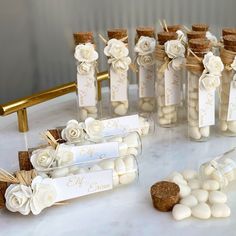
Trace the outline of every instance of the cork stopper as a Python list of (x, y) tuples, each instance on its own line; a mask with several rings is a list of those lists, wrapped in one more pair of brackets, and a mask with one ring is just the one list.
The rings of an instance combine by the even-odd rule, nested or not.
[(179, 37), (178, 36), (175, 32), (167, 32), (163, 31), (165, 32), (161, 32), (157, 34), (158, 41), (160, 45), (164, 45), (165, 43), (166, 42), (170, 40), (175, 40)]
[(127, 37), (128, 33), (127, 35), (127, 29), (117, 28), (113, 29), (109, 29), (107, 32), (109, 40), (110, 39), (114, 38), (119, 40), (123, 38)]
[(236, 35), (236, 28), (223, 28), (222, 30), (222, 34), (223, 36), (230, 35)]
[(236, 35), (227, 35), (223, 37), (223, 41), (225, 46), (227, 45), (228, 46), (236, 46)]
[[(176, 32), (177, 30), (181, 30), (182, 29), (182, 25), (178, 24), (174, 25), (171, 25), (167, 26), (168, 31), (171, 32)], [(167, 30), (165, 29), (164, 29), (165, 31)]]
[(178, 185), (174, 183), (165, 181), (161, 181), (156, 183), (152, 186), (150, 191), (154, 208), (155, 208), (160, 211), (164, 212), (171, 211), (174, 206), (174, 205), (178, 203), (180, 199), (179, 192), (180, 194), (180, 189)]
[(193, 52), (204, 53), (208, 52), (210, 49), (210, 42), (209, 40), (198, 38), (200, 39), (191, 39), (189, 42), (189, 48), (192, 49)]
[(204, 32), (208, 31), (209, 27), (207, 24), (193, 24), (192, 26), (192, 30), (195, 31), (206, 31)]
[(192, 39), (196, 39), (200, 38), (205, 39), (206, 37), (206, 32), (204, 31), (189, 31), (191, 32), (187, 32), (187, 35), (188, 41)]
[(0, 209), (5, 207), (5, 198), (4, 195), (5, 197), (5, 192), (7, 188), (7, 183), (3, 182), (0, 181)]
[(155, 31), (153, 27), (138, 27), (136, 30), (138, 37), (145, 36), (149, 37), (153, 37), (154, 39), (155, 35)]
[(33, 169), (33, 167), (30, 161), (30, 155), (28, 151), (19, 151), (18, 153), (18, 157), (20, 170), (23, 170), (28, 171), (32, 169)]
[(62, 143), (66, 142), (66, 141), (62, 139), (61, 132), (62, 132), (62, 128), (59, 129), (59, 128), (55, 129), (52, 129), (48, 130), (54, 138), (56, 140), (57, 140), (58, 143)]
[(74, 40), (75, 45), (89, 43), (89, 42), (92, 43), (94, 42), (93, 33), (91, 32), (77, 32), (73, 34)]

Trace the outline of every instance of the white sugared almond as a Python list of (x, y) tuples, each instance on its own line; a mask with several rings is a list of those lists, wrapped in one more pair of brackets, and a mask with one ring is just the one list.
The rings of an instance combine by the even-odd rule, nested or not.
[(227, 202), (227, 198), (226, 194), (220, 191), (211, 191), (209, 194), (209, 201), (211, 204), (218, 203), (225, 203)]
[(202, 188), (206, 190), (211, 191), (217, 190), (221, 187), (220, 186), (219, 182), (215, 180), (209, 179), (210, 180), (205, 180), (202, 185)]
[(197, 190), (193, 190), (191, 194), (197, 198), (198, 202), (206, 202), (208, 199), (209, 194), (208, 191), (201, 189), (195, 189)]
[(172, 214), (174, 219), (177, 220), (182, 220), (187, 218), (191, 216), (191, 210), (188, 206), (180, 204), (176, 204), (172, 210)]
[(197, 172), (194, 170), (188, 169), (190, 170), (187, 169), (183, 171), (182, 174), (185, 180), (188, 180), (193, 179), (197, 177)]
[(210, 218), (211, 214), (211, 210), (208, 204), (202, 202), (192, 208), (192, 216), (193, 216), (200, 219), (206, 219)]
[(180, 203), (191, 208), (192, 207), (197, 205), (198, 203), (198, 201), (196, 197), (192, 195), (190, 195), (186, 197), (181, 199)]
[(231, 213), (231, 211), (229, 207), (227, 207), (229, 206), (223, 203), (216, 203), (211, 206), (211, 210), (212, 216), (218, 218), (222, 218), (229, 217)]
[(183, 198), (187, 196), (191, 193), (191, 188), (190, 190), (189, 186), (182, 184), (178, 184), (178, 185), (180, 189), (180, 197)]
[(200, 180), (196, 179), (190, 179), (188, 182), (189, 187), (193, 190), (198, 189), (202, 188), (201, 187), (201, 183)]

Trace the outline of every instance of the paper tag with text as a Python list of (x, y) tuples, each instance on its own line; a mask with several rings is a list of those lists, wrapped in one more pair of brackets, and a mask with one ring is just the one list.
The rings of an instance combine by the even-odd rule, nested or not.
[(181, 81), (178, 70), (177, 72), (170, 68), (171, 69), (166, 69), (164, 74), (165, 86), (165, 105), (175, 105), (180, 103), (181, 99)]
[(155, 97), (155, 74), (154, 65), (147, 68), (143, 67), (144, 66), (139, 66), (139, 96), (140, 98), (151, 97)]
[(94, 106), (96, 106), (96, 93), (95, 78), (94, 73), (93, 71), (86, 75), (82, 75), (78, 73), (77, 74), (77, 82), (78, 86), (77, 87), (78, 91), (79, 103), (79, 107)]
[(230, 88), (229, 101), (227, 117), (227, 121), (232, 121), (236, 120), (236, 81), (232, 81), (230, 84)]
[(104, 137), (108, 136), (115, 135), (123, 134), (129, 132), (134, 132), (139, 130), (139, 116), (137, 115), (129, 115), (131, 116), (127, 116), (110, 119), (106, 120), (102, 120), (103, 126), (104, 127), (103, 131), (103, 135)]
[(119, 74), (114, 72), (114, 71), (111, 66), (110, 71), (110, 92), (111, 100), (112, 102), (119, 101), (124, 101), (128, 100), (128, 96), (127, 92), (128, 86), (127, 71), (123, 73)]
[(58, 178), (53, 179), (53, 184), (56, 189), (57, 193), (56, 203), (57, 202), (63, 201), (67, 200), (87, 195), (112, 189), (113, 187), (113, 171), (111, 170), (101, 170), (103, 171), (90, 172), (76, 175)]
[(201, 87), (201, 79), (199, 82), (199, 123), (199, 127), (201, 127), (213, 125), (215, 124), (215, 90), (207, 91), (206, 89), (202, 88)]

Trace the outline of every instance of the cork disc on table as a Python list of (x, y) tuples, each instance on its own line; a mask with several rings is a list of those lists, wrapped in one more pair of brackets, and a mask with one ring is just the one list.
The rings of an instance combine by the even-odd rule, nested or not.
[(157, 34), (158, 41), (160, 45), (164, 45), (165, 43), (166, 42), (170, 40), (175, 40), (179, 37), (178, 36), (175, 32), (169, 32), (163, 31), (165, 32), (161, 32)]
[(206, 37), (206, 32), (204, 31), (189, 31), (188, 33), (187, 31), (187, 36), (188, 40), (194, 39), (201, 38), (205, 39)]
[(195, 31), (208, 31), (209, 27), (207, 24), (193, 24), (192, 26), (192, 30)]
[(224, 45), (231, 46), (236, 46), (236, 35), (227, 35), (223, 37), (223, 39)]
[(180, 189), (178, 185), (174, 183), (166, 181), (160, 181), (162, 182), (158, 182), (153, 185), (152, 186), (150, 191), (152, 199), (153, 205), (157, 210), (165, 212), (170, 211), (171, 211), (174, 206), (174, 205), (178, 203), (180, 199), (179, 192), (180, 194)]
[(223, 36), (230, 35), (236, 35), (236, 28), (223, 28), (222, 30), (222, 34)]
[(88, 43), (90, 43), (88, 42), (93, 43), (93, 33), (91, 32), (77, 32), (73, 34), (74, 40), (75, 45)]
[(191, 51), (198, 52), (204, 52), (202, 53), (209, 51), (210, 47), (210, 41), (206, 39), (191, 39), (189, 42), (189, 48), (193, 50)]
[(124, 38), (127, 37), (128, 33), (127, 35), (127, 29), (120, 28), (116, 28), (114, 29), (109, 29), (107, 32), (109, 40), (110, 39), (114, 38), (119, 40)]

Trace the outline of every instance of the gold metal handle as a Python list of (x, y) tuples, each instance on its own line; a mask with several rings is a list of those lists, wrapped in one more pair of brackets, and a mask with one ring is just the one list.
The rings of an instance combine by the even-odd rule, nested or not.
[[(76, 91), (76, 84), (75, 82), (71, 82), (42, 92), (30, 96), (15, 100), (11, 102), (4, 104), (0, 105), (0, 116), (4, 116), (17, 112), (18, 120), (18, 128), (20, 132), (26, 132), (29, 130), (28, 125), (27, 112), (27, 108), (44, 102), (57, 97)], [(108, 71), (102, 72), (98, 73), (97, 77), (98, 83), (98, 100), (101, 100), (102, 95), (101, 92), (101, 82), (108, 79)]]

